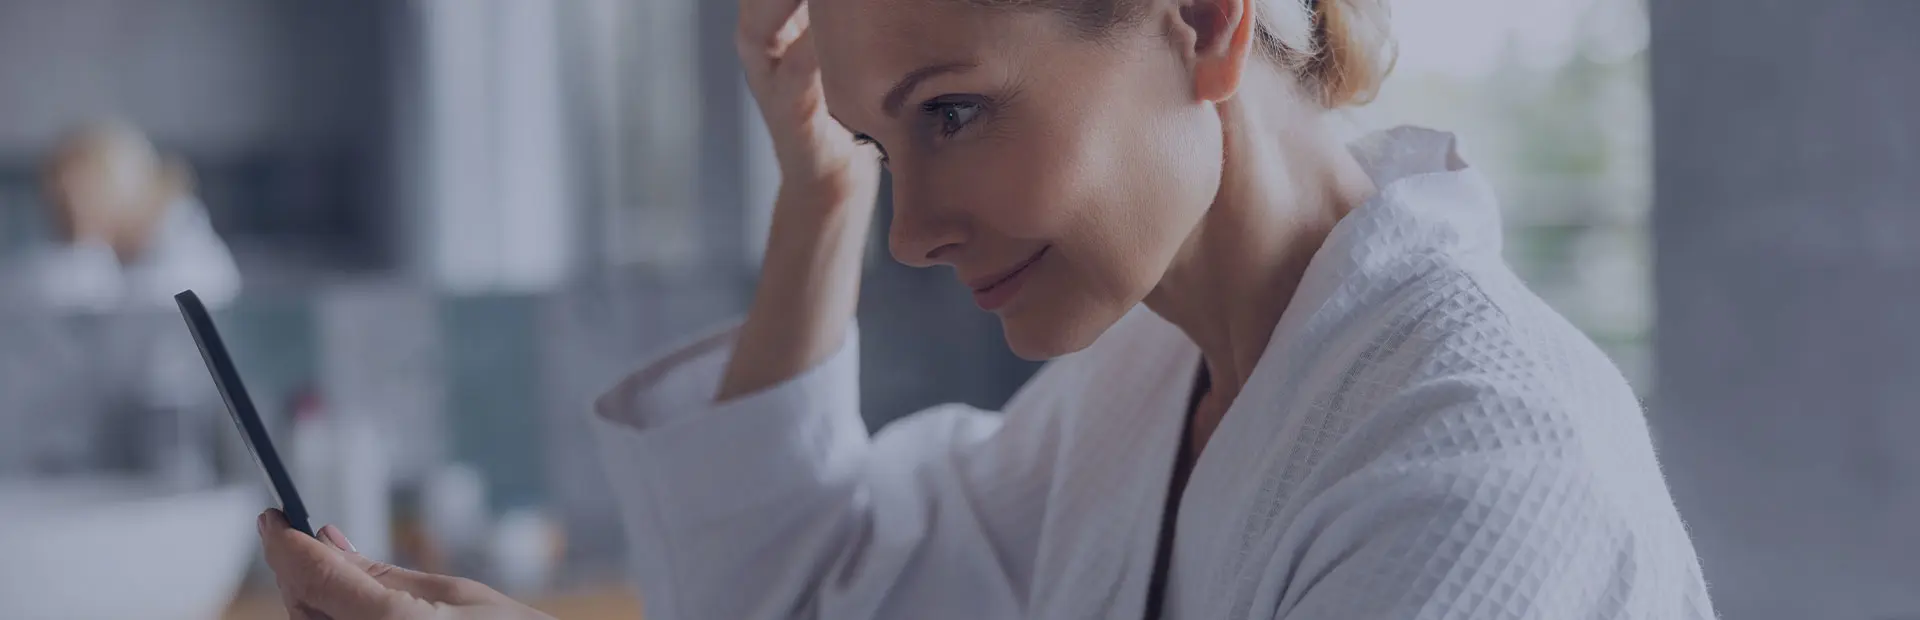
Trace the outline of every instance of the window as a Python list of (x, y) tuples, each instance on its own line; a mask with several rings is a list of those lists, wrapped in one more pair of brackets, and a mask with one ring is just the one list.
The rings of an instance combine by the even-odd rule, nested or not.
[(418, 172), (421, 232), (417, 258), (440, 287), (457, 292), (545, 290), (563, 282), (571, 269), (574, 226), (562, 94), (558, 74), (561, 67), (557, 6), (549, 0), (432, 0), (420, 3), (419, 83), (421, 108), (413, 119), (419, 126)]
[(1407, 123), (1451, 130), (1459, 136), (1463, 157), (1487, 176), (1502, 200), (1507, 260), (1534, 290), (1598, 342), (1643, 395), (1650, 389), (1651, 275), (1648, 217), (1651, 200), (1651, 122), (1646, 65), (1647, 25), (1643, 0), (1456, 0), (1452, 2), (1394, 2), (1393, 29), (1400, 45), (1398, 66), (1377, 101), (1357, 113), (1364, 126), (1383, 127)]

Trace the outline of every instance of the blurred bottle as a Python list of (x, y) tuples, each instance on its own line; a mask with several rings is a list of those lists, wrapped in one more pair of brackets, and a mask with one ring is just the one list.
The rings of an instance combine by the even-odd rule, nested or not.
[(522, 508), (509, 511), (502, 515), (489, 534), (486, 547), (487, 573), (491, 582), (510, 595), (525, 596), (536, 594), (551, 586), (555, 571), (564, 556), (565, 538), (559, 525), (542, 510)]
[(391, 530), (390, 475), (383, 438), (372, 420), (346, 412), (329, 410), (315, 391), (305, 390), (297, 396), (293, 408), (291, 470), (314, 525), (332, 524), (347, 532), (362, 555), (384, 561), (391, 558)]
[(486, 481), (477, 468), (459, 463), (449, 463), (433, 471), (423, 480), (420, 492), (420, 513), (426, 535), (433, 548), (447, 561), (454, 572), (468, 573), (483, 559), (478, 556), (491, 524)]

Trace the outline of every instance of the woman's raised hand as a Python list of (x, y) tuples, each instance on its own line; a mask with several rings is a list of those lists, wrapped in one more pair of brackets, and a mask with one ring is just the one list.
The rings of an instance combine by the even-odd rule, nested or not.
[(736, 42), (750, 85), (771, 135), (782, 177), (754, 302), (741, 329), (716, 397), (720, 401), (751, 393), (790, 379), (823, 360), (840, 347), (857, 302), (863, 254), (879, 178), (879, 161), (873, 147), (855, 144), (849, 131), (828, 115), (808, 10), (803, 0), (742, 0)]
[(828, 115), (821, 84), (819, 68), (807, 8), (803, 0), (741, 0), (735, 41), (747, 80), (770, 133), (780, 167), (783, 194), (815, 204), (871, 200), (878, 178), (878, 163), (869, 147), (856, 144), (845, 128)]

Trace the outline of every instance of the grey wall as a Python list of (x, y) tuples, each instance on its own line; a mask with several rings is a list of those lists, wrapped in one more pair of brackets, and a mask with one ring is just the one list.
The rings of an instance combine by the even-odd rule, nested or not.
[(0, 0), (0, 120), (0, 152), (18, 153), (39, 148), (71, 121), (107, 114), (124, 115), (153, 132), (158, 140), (196, 151), (225, 152), (254, 148), (263, 143), (328, 145), (364, 134), (363, 126), (377, 117), (379, 101), (365, 97), (379, 79), (374, 13), (368, 0), (338, 2), (233, 0)]
[(1716, 602), (1727, 619), (1920, 618), (1920, 449), (1920, 235), (1920, 37), (1920, 2), (1901, 0), (1657, 0), (1651, 3), (1656, 169), (1655, 225), (1659, 395), (1654, 421), (1671, 482), (1704, 559)]

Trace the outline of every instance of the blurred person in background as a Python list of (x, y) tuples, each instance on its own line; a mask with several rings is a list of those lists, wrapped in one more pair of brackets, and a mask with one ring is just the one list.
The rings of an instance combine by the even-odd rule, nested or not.
[(103, 122), (84, 125), (70, 132), (52, 152), (44, 171), (43, 190), (55, 237), (16, 261), (15, 281), (10, 289), (43, 307), (60, 311), (100, 312), (126, 308), (171, 308), (173, 295), (191, 287), (211, 305), (226, 305), (240, 290), (239, 272), (229, 251), (209, 223), (207, 214), (193, 193), (191, 174), (183, 162), (164, 159), (141, 132), (127, 124)]
[(0, 444), (0, 474), (17, 469), (41, 475), (107, 471), (158, 475), (171, 484), (193, 488), (213, 478), (210, 415), (214, 405), (191, 341), (179, 322), (171, 296), (190, 287), (213, 307), (226, 306), (240, 292), (240, 276), (231, 253), (210, 225), (206, 211), (193, 192), (191, 175), (184, 163), (164, 158), (140, 130), (121, 122), (93, 122), (74, 127), (50, 150), (41, 180), (52, 236), (0, 264), (0, 312), (6, 317), (0, 338), (0, 376), (8, 395), (0, 420), (13, 428), (0, 429), (10, 440)]
[[(1383, 0), (811, 0), (744, 0), (737, 44), (781, 164), (782, 182), (756, 299), (743, 325), (669, 354), (625, 380), (596, 404), (611, 482), (624, 505), (642, 599), (650, 619), (763, 618), (1713, 618), (1697, 557), (1655, 460), (1641, 408), (1621, 375), (1595, 346), (1524, 287), (1501, 259), (1498, 204), (1447, 133), (1404, 127), (1342, 143), (1329, 113), (1368, 100), (1392, 61)], [(954, 405), (916, 414), (870, 437), (858, 413), (854, 306), (880, 165), (892, 172), (892, 255), (911, 266), (946, 265), (1003, 324), (1009, 346), (1024, 357), (1054, 359), (996, 417)], [(398, 570), (360, 558), (337, 528), (307, 540), (270, 512), (261, 517), (268, 558), (293, 609), (343, 617), (535, 617), (476, 583)]]

